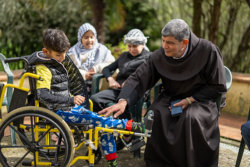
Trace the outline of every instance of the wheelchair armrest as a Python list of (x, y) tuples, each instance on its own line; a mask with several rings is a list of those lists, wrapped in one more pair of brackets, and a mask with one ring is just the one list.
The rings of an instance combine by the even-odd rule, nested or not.
[(99, 92), (99, 83), (101, 78), (104, 78), (104, 75), (99, 73), (95, 74), (94, 73), (92, 80), (91, 91), (91, 95), (92, 95)]
[(156, 83), (154, 87), (154, 100), (157, 98), (160, 93), (162, 82), (161, 81), (157, 83)]
[(232, 74), (230, 70), (225, 66), (224, 66), (226, 73), (226, 82), (227, 90), (229, 90), (232, 84)]

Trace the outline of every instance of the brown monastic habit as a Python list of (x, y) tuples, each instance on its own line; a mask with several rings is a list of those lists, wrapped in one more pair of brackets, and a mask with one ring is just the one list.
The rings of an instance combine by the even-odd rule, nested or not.
[[(127, 79), (118, 99), (122, 98), (127, 100), (129, 107), (133, 106), (143, 95), (145, 91), (154, 86), (159, 79), (161, 79), (164, 87), (164, 90), (153, 103), (149, 109), (155, 112), (152, 137), (148, 139), (145, 154), (145, 160), (148, 167), (217, 167), (218, 165), (220, 134), (218, 126), (218, 112), (215, 101), (216, 97), (226, 93), (226, 80), (224, 67), (222, 57), (218, 48), (209, 41), (196, 37), (191, 31), (188, 50), (186, 56), (180, 59), (175, 59), (166, 56), (162, 47), (154, 52), (152, 54), (147, 62), (143, 64)], [(179, 117), (172, 117), (169, 108), (171, 102), (180, 99), (184, 99), (191, 96), (198, 100), (187, 107)]]

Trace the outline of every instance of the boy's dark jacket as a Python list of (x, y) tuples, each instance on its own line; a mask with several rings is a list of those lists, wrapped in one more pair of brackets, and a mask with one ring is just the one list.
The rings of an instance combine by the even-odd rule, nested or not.
[(50, 59), (46, 58), (43, 52), (35, 52), (27, 58), (30, 65), (39, 65), (43, 64), (51, 71), (52, 77), (51, 82), (51, 86), (50, 90), (43, 88), (37, 90), (37, 94), (40, 105), (46, 108), (55, 112), (60, 109), (66, 111), (70, 111), (74, 103), (74, 97), (71, 97), (70, 94), (75, 95), (80, 95), (85, 96), (86, 100), (85, 108), (88, 108), (88, 100), (86, 87), (83, 79), (78, 69), (72, 61), (66, 54), (65, 60), (61, 63), (54, 59)]

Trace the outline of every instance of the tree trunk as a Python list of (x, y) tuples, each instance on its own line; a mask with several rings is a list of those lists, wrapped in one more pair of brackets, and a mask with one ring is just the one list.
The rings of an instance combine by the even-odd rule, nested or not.
[[(249, 47), (250, 37), (250, 25), (249, 25), (242, 37), (242, 39), (239, 46), (236, 54), (231, 62), (230, 69), (233, 71), (240, 71), (237, 68), (238, 66), (239, 68), (246, 55), (244, 53), (248, 50), (250, 46)], [(246, 0), (247, 3), (250, 9), (250, 0)], [(243, 70), (242, 72), (244, 72)]]
[(201, 37), (201, 24), (202, 8), (202, 1), (204, 0), (193, 0), (193, 33), (196, 34), (197, 37)]
[(221, 42), (219, 46), (220, 50), (224, 50), (223, 49), (228, 40), (229, 34), (230, 36), (231, 31), (233, 28), (236, 18), (238, 11), (240, 5), (237, 5), (231, 4), (229, 11), (229, 19), (228, 21), (226, 30), (224, 35), (222, 36), (224, 37), (222, 42)]
[(246, 0), (247, 3), (250, 8), (250, 0)]
[(244, 55), (249, 48), (249, 44), (248, 44), (250, 40), (250, 24), (247, 29), (243, 35), (242, 39), (238, 48), (237, 54), (234, 57), (231, 63), (230, 69), (233, 71), (240, 71), (237, 68), (237, 66), (238, 68), (244, 59), (246, 55)]
[(103, 43), (105, 42), (105, 24), (104, 20), (105, 8), (105, 4), (104, 0), (89, 0), (90, 3), (92, 8), (93, 20), (93, 25), (96, 29), (97, 33), (98, 42)]
[(216, 45), (217, 45), (217, 39), (218, 35), (219, 23), (220, 13), (221, 1), (223, 0), (214, 0), (214, 7), (212, 15), (211, 23), (210, 24), (209, 39), (210, 41)]

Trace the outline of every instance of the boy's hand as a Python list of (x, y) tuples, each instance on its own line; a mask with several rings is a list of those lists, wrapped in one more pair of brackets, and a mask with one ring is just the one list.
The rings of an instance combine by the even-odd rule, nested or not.
[(85, 75), (86, 80), (92, 80), (93, 75), (97, 72), (86, 72)]
[(81, 104), (85, 101), (85, 97), (81, 96), (82, 95), (78, 95), (74, 97), (74, 104), (80, 105)]
[(108, 79), (109, 83), (109, 87), (113, 89), (116, 89), (121, 88), (121, 87), (118, 82), (115, 81), (113, 77), (109, 77)]

